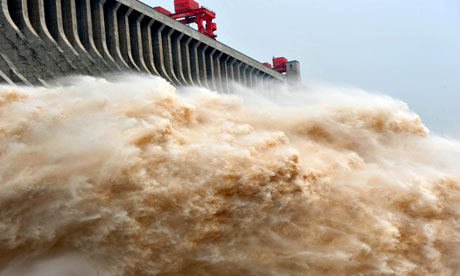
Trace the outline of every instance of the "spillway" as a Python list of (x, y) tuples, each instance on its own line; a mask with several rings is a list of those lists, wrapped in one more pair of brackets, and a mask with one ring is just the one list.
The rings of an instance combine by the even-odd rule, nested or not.
[[(252, 87), (263, 81), (270, 80), (278, 82), (286, 81), (287, 77), (251, 58), (171, 18), (136, 0), (0, 0), (0, 81), (11, 83), (44, 84), (62, 76), (77, 75), (103, 76), (116, 72), (141, 72), (160, 76), (177, 86), (200, 86), (219, 91), (228, 91), (229, 82), (236, 82)], [(298, 70), (298, 63), (294, 62), (287, 67)]]

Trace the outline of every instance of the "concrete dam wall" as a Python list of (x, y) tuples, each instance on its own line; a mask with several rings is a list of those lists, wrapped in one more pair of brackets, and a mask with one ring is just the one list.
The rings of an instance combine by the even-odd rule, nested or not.
[(227, 91), (229, 81), (235, 81), (251, 87), (264, 80), (273, 80), (286, 81), (286, 76), (277, 72), (253, 59), (163, 14), (136, 0), (0, 0), (0, 81), (12, 83), (43, 84), (60, 77), (73, 74), (100, 76), (113, 72), (129, 71), (150, 73), (161, 76), (175, 85), (197, 85), (220, 91)]

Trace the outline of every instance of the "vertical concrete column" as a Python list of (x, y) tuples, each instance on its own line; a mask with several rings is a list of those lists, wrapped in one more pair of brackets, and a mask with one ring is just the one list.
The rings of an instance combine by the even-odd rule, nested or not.
[(237, 71), (237, 79), (238, 83), (243, 84), (244, 84), (245, 79), (244, 78), (244, 72), (245, 64), (243, 62), (239, 61), (238, 60)]
[(238, 61), (235, 72), (235, 81), (241, 84), (243, 84), (243, 79), (244, 81), (242, 74), (243, 76), (243, 71), (244, 67), (242, 65), (244, 64), (240, 61)]
[(54, 39), (49, 32), (45, 22), (45, 18), (44, 5), (43, 0), (35, 0), (37, 1), (28, 2), (24, 5), (27, 5), (23, 8), (26, 9), (29, 16), (30, 23), (33, 29), (36, 33), (43, 41), (47, 47), (49, 47), (54, 50), (56, 50), (59, 52), (56, 54), (62, 54), (62, 51), (59, 46), (55, 43), (46, 43), (49, 42), (54, 42)]
[(153, 23), (156, 21), (147, 17), (145, 24), (141, 24), (142, 41), (143, 47), (143, 52), (144, 60), (147, 66), (152, 73), (158, 76), (160, 76), (160, 75), (156, 67), (154, 62), (153, 51), (152, 30)]
[(237, 80), (237, 76), (238, 76), (237, 72), (237, 68), (238, 64), (236, 59), (232, 57), (232, 60), (230, 64), (230, 71), (229, 79), (231, 79), (231, 82), (236, 82)]
[[(33, 50), (32, 54), (32, 59), (31, 66), (35, 66), (40, 75), (43, 76), (42, 83), (45, 79), (56, 78), (56, 72), (58, 76), (63, 74), (58, 70), (54, 71), (53, 69), (59, 68), (54, 57), (47, 50), (44, 42), (34, 30), (29, 19), (28, 9), (26, 0), (9, 0), (6, 6), (13, 5), (9, 8), (13, 8), (15, 22), (23, 36), (25, 45), (23, 45)], [(31, 69), (23, 68), (27, 71)]]
[(108, 65), (107, 61), (103, 58), (101, 54), (98, 50), (95, 44), (93, 31), (92, 10), (90, 1), (96, 2), (93, 0), (76, 0), (76, 16), (77, 22), (78, 38), (80, 39), (81, 43), (88, 53), (95, 61), (99, 66), (103, 72), (111, 71), (112, 67)]
[[(50, 27), (51, 33), (55, 33), (54, 37), (59, 46), (63, 49), (67, 56), (71, 57), (72, 62), (76, 65), (78, 69), (81, 74), (91, 74), (95, 71), (94, 66), (94, 61), (88, 56), (80, 51), (77, 51), (71, 42), (66, 33), (66, 29), (64, 27), (63, 9), (61, 0), (46, 0), (44, 5), (48, 11), (50, 22), (53, 22), (53, 27)], [(65, 20), (66, 22), (73, 19), (66, 12)]]
[(182, 63), (183, 62), (181, 49), (182, 45), (181, 41), (182, 41), (184, 37), (184, 33), (175, 32), (171, 38), (172, 47), (173, 63), (174, 71), (179, 81), (182, 85), (186, 85), (188, 84), (185, 78), (183, 69), (184, 67)]
[(104, 12), (107, 17), (107, 21), (106, 30), (110, 30), (110, 33), (106, 31), (107, 42), (108, 48), (112, 57), (119, 65), (122, 70), (126, 70), (130, 68), (123, 58), (121, 53), (120, 44), (118, 22), (117, 14), (118, 10), (121, 6), (121, 3), (115, 2), (105, 2), (104, 7)]
[(250, 67), (252, 68), (249, 71), (249, 85), (247, 86), (252, 87), (254, 87), (255, 86), (254, 81), (254, 72), (255, 68), (254, 67)]
[(266, 84), (266, 80), (265, 82), (266, 77), (264, 72), (260, 72), (259, 77), (259, 87), (264, 88), (265, 88)]
[(182, 39), (183, 43), (181, 49), (181, 56), (183, 69), (183, 73), (187, 84), (190, 85), (194, 85), (193, 78), (192, 80), (191, 65), (190, 44), (193, 38), (189, 37), (186, 39)]
[[(65, 74), (76, 73), (77, 71), (80, 73), (76, 66), (79, 65), (74, 63), (58, 44), (53, 37), (49, 31), (46, 21), (47, 19), (51, 22), (56, 22), (56, 19), (53, 20), (51, 17), (55, 17), (55, 13), (53, 14), (50, 13), (46, 14), (45, 12), (45, 5), (44, 0), (37, 0), (28, 3), (29, 10), (33, 11), (34, 17), (35, 19), (33, 23), (35, 29), (44, 42), (46, 47), (48, 51), (54, 51), (56, 56), (57, 61), (60, 66), (63, 73)], [(50, 23), (52, 29), (56, 29), (56, 26), (52, 26)], [(38, 4), (36, 6), (32, 5), (34, 3)], [(48, 5), (46, 8), (49, 8)]]
[(74, 27), (76, 27), (77, 33), (76, 31), (76, 36), (81, 44), (82, 44), (83, 48), (88, 51), (90, 47), (89, 36), (88, 32), (89, 28), (88, 23), (88, 17), (86, 11), (86, 0), (73, 0), (72, 3), (75, 7), (75, 21), (76, 23)]
[(60, 0), (60, 6), (62, 10), (62, 18), (63, 24), (64, 34), (72, 46), (82, 58), (84, 58), (90, 62), (91, 70), (92, 74), (100, 74), (104, 71), (102, 66), (96, 62), (83, 45), (80, 39), (78, 28), (77, 14), (76, 7), (76, 0)]
[[(10, 15), (9, 3), (5, 0), (0, 0), (0, 43), (2, 51), (0, 54), (1, 57), (0, 64), (1, 71), (7, 76), (3, 79), (9, 79), (14, 82), (18, 82), (24, 80), (24, 83), (30, 83), (37, 79), (39, 80), (47, 77), (49, 75), (45, 72), (39, 71), (34, 65), (35, 61), (31, 58), (38, 55), (37, 51), (30, 46), (23, 33), (19, 29), (19, 27), (16, 22), (21, 23), (18, 17), (22, 16), (22, 14), (17, 6), (18, 3), (13, 2), (12, 4), (17, 4), (10, 8), (14, 12)], [(13, 20), (15, 16), (17, 20)]]
[(245, 71), (246, 77), (246, 85), (247, 87), (251, 87), (251, 77), (250, 73), (251, 67), (249, 64)]
[(198, 52), (198, 60), (199, 64), (200, 72), (201, 79), (200, 80), (203, 87), (209, 88), (208, 82), (207, 80), (207, 76), (206, 57), (206, 51), (209, 47), (209, 45), (201, 44), (201, 45)]
[(50, 40), (51, 36), (47, 30), (46, 23), (42, 24), (40, 16), (44, 16), (43, 3), (42, 1), (32, 1), (22, 0), (22, 13), (24, 21), (23, 32), (26, 35), (31, 34), (26, 38), (32, 42), (34, 40), (38, 43), (33, 47), (38, 47), (40, 50), (40, 58), (44, 60), (47, 66), (46, 70), (52, 71), (55, 76), (61, 76), (75, 71), (75, 67), (68, 61), (60, 48)]
[(41, 25), (40, 13), (40, 8), (44, 8), (42, 7), (44, 6), (40, 5), (40, 1), (27, 2), (27, 0), (26, 0), (24, 8), (29, 17), (25, 20), (29, 20), (30, 24), (39, 37), (42, 38), (46, 36), (46, 34), (44, 34), (45, 30), (43, 29)]
[(253, 73), (253, 76), (252, 81), (253, 87), (257, 87), (258, 86), (258, 82), (259, 82), (258, 78), (260, 71), (257, 69), (255, 69)]
[(246, 86), (246, 79), (245, 70), (247, 66), (247, 64), (242, 63), (239, 71), (240, 77), (240, 81), (239, 81), (242, 85)]
[(198, 50), (201, 44), (201, 42), (196, 40), (192, 40), (190, 47), (190, 57), (191, 73), (193, 81), (195, 85), (202, 86), (201, 82), (200, 71)]
[(38, 0), (39, 8), (39, 15), (43, 21), (44, 22), (40, 24), (43, 24), (48, 32), (53, 41), (57, 43), (58, 35), (57, 22), (57, 18), (56, 1), (52, 0)]
[[(120, 66), (114, 60), (110, 53), (107, 45), (106, 30), (106, 18), (104, 14), (104, 10), (103, 6), (107, 0), (90, 0), (91, 7), (92, 11), (92, 16), (93, 38), (95, 46), (98, 51), (104, 60), (105, 60), (109, 67), (113, 68), (113, 70), (120, 70)], [(51, 1), (56, 1), (54, 0), (48, 0)]]
[(41, 32), (43, 36), (42, 39), (47, 40), (61, 50), (57, 50), (66, 58), (73, 68), (72, 72), (77, 72), (80, 74), (91, 74), (92, 71), (85, 59), (81, 58), (75, 50), (64, 41), (61, 34), (63, 33), (62, 21), (61, 10), (60, 1), (54, 0), (38, 0), (38, 11), (40, 15), (40, 23), (42, 31)]
[(262, 86), (263, 78), (264, 73), (261, 71), (257, 71), (255, 81), (256, 79), (256, 84), (255, 84), (257, 87)]
[(177, 85), (181, 84), (177, 77), (175, 73), (174, 66), (174, 60), (172, 43), (173, 45), (172, 37), (175, 31), (173, 28), (168, 28), (162, 33), (163, 37), (163, 51), (164, 55), (165, 67), (171, 79), (173, 84)]
[(146, 72), (150, 72), (144, 60), (143, 55), (143, 47), (142, 38), (141, 23), (146, 15), (137, 12), (133, 12), (129, 18), (129, 24), (130, 42), (131, 42), (130, 46), (132, 57), (134, 62), (140, 70)]
[(215, 79), (214, 81), (216, 86), (216, 90), (220, 92), (224, 92), (222, 77), (222, 68), (223, 63), (221, 59), (224, 53), (220, 52), (215, 56), (214, 63), (214, 73)]
[(216, 53), (216, 49), (214, 48), (208, 48), (209, 51), (205, 53), (205, 59), (207, 72), (207, 76), (208, 88), (212, 90), (217, 90), (215, 83), (215, 81), (214, 54)]
[(119, 37), (119, 43), (122, 57), (125, 62), (130, 68), (140, 72), (140, 69), (135, 63), (132, 56), (131, 47), (131, 43), (129, 25), (129, 18), (133, 11), (133, 9), (129, 7), (123, 5), (118, 9), (117, 14)]
[(272, 85), (270, 85), (273, 80), (271, 79), (270, 75), (269, 75), (265, 73), (264, 72), (263, 79), (263, 84), (265, 88), (270, 86)]
[(227, 93), (228, 93), (230, 89), (229, 88), (231, 77), (230, 78), (231, 71), (230, 73), (231, 67), (230, 63), (231, 57), (232, 56), (227, 55), (222, 65), (222, 81), (223, 91)]
[(167, 80), (172, 83), (174, 83), (173, 81), (168, 74), (165, 65), (165, 57), (163, 45), (163, 33), (165, 30), (166, 24), (165, 26), (162, 22), (155, 21), (153, 25), (152, 31), (153, 39), (153, 53), (155, 65), (159, 72), (161, 76)]
[(244, 63), (242, 67), (241, 74), (241, 84), (246, 85), (244, 86), (248, 86), (248, 72), (247, 72), (249, 65), (246, 63)]

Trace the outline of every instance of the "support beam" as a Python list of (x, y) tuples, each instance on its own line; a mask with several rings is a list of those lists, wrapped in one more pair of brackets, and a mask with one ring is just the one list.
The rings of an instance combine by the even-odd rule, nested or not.
[(215, 71), (214, 64), (214, 54), (216, 53), (216, 49), (210, 48), (206, 55), (206, 61), (207, 75), (206, 77), (208, 81), (208, 88), (211, 90), (216, 90), (215, 79), (215, 74), (214, 69)]
[[(107, 46), (106, 30), (106, 22), (104, 14), (104, 4), (107, 0), (95, 0), (90, 2), (91, 4), (92, 16), (93, 38), (95, 46), (99, 53), (109, 66), (113, 70), (120, 70), (120, 66), (118, 65), (110, 54), (109, 50)], [(46, 0), (51, 3), (55, 0)]]
[(108, 63), (102, 56), (96, 47), (94, 40), (93, 28), (92, 15), (92, 9), (91, 5), (90, 0), (75, 0), (76, 6), (75, 14), (76, 14), (78, 38), (83, 46), (87, 52), (94, 60), (99, 67), (102, 72), (108, 72), (112, 70), (112, 67), (109, 66)]
[(175, 32), (173, 36), (171, 37), (172, 49), (172, 54), (173, 66), (175, 74), (177, 77), (180, 85), (186, 85), (188, 84), (185, 78), (184, 73), (184, 67), (182, 63), (183, 61), (181, 47), (182, 49), (182, 44), (181, 42), (184, 37), (184, 33)]
[(134, 71), (140, 71), (140, 69), (134, 61), (132, 53), (131, 45), (130, 26), (130, 16), (134, 9), (124, 6), (117, 10), (117, 16), (119, 32), (119, 44), (121, 52), (122, 58), (127, 65)]
[(191, 36), (186, 39), (182, 40), (183, 42), (181, 49), (181, 56), (182, 60), (183, 72), (186, 81), (186, 85), (192, 85), (193, 87), (194, 83), (192, 77), (191, 63), (190, 46), (192, 40)]
[(167, 80), (172, 83), (174, 83), (173, 82), (172, 78), (168, 75), (165, 64), (165, 57), (163, 45), (163, 39), (166, 25), (158, 21), (155, 21), (153, 25), (152, 31), (153, 43), (153, 53), (155, 65), (159, 72), (161, 77), (165, 78)]
[(135, 12), (134, 11), (129, 19), (130, 48), (133, 61), (137, 67), (140, 71), (145, 72), (151, 73), (146, 64), (143, 57), (143, 49), (141, 23), (144, 19), (145, 15)]
[(209, 85), (207, 79), (207, 75), (206, 56), (206, 51), (209, 47), (209, 45), (201, 44), (198, 53), (198, 59), (200, 70), (200, 77), (201, 85), (204, 87), (209, 88)]
[(214, 76), (215, 90), (218, 91), (223, 91), (222, 71), (222, 64), (221, 66), (222, 61), (221, 59), (224, 53), (220, 52), (215, 56), (213, 66), (214, 64)]
[(172, 37), (175, 31), (174, 29), (170, 28), (169, 28), (163, 32), (163, 45), (164, 55), (165, 67), (169, 76), (170, 76), (172, 83), (176, 85), (180, 85), (180, 82), (177, 77), (175, 73), (174, 66), (172, 44)]
[(250, 71), (249, 69), (248, 78), (248, 87), (254, 87), (254, 72), (255, 68), (253, 67), (251, 67)]
[(123, 58), (120, 47), (120, 37), (118, 19), (117, 13), (119, 8), (121, 7), (121, 4), (117, 2), (113, 3), (107, 1), (104, 6), (104, 12), (107, 17), (107, 22), (106, 29), (112, 32), (106, 32), (107, 36), (107, 44), (111, 55), (116, 62), (121, 68), (121, 70), (127, 70), (130, 68)]
[(231, 77), (231, 66), (230, 62), (232, 59), (232, 57), (228, 55), (227, 55), (222, 65), (223, 65), (222, 75), (222, 79), (223, 91), (227, 93), (230, 91), (230, 81), (232, 80)]
[(154, 61), (153, 46), (152, 31), (155, 20), (146, 18), (148, 19), (145, 19), (146, 23), (145, 24), (141, 24), (142, 42), (143, 48), (143, 55), (144, 61), (148, 68), (151, 73), (160, 76), (160, 74), (156, 67)]
[(201, 81), (200, 73), (199, 54), (199, 50), (198, 50), (202, 42), (195, 40), (194, 39), (191, 43), (190, 52), (190, 60), (192, 75), (193, 80), (194, 84), (198, 86), (202, 86)]

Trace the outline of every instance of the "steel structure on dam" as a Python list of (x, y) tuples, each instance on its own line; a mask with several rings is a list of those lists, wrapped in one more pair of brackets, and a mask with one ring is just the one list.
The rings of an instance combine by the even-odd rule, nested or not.
[(1, 0), (0, 27), (0, 78), (3, 82), (32, 84), (43, 83), (64, 76), (74, 74), (93, 75), (97, 76), (119, 71), (136, 71), (159, 75), (176, 85), (197, 85), (221, 91), (227, 91), (229, 81), (235, 81), (250, 86), (267, 79), (286, 81), (286, 76), (277, 72), (253, 59), (167, 16), (136, 0)]

